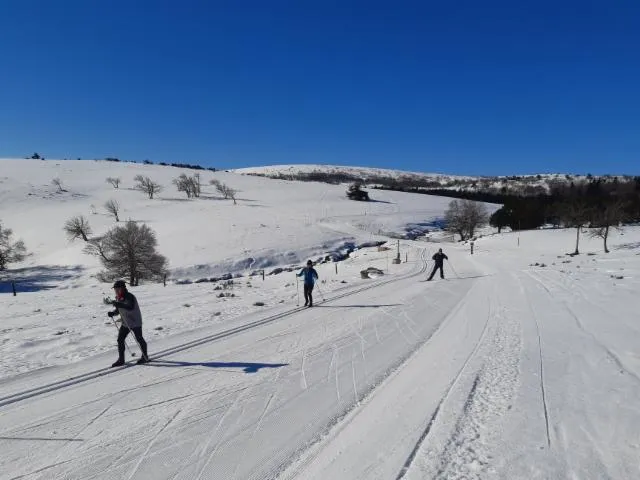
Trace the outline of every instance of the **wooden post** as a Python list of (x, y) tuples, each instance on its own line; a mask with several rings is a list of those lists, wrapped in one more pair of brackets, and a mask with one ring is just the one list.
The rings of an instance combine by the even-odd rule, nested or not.
[(338, 273), (338, 264), (339, 263), (335, 262), (335, 272), (337, 276)]
[(164, 287), (166, 287), (166, 283), (167, 275), (166, 272), (163, 277), (163, 283)]
[(265, 279), (265, 273), (263, 268), (262, 270), (262, 278), (264, 282)]
[(12, 282), (12, 286), (13, 296), (16, 296), (17, 295), (15, 286), (15, 282), (13, 280)]

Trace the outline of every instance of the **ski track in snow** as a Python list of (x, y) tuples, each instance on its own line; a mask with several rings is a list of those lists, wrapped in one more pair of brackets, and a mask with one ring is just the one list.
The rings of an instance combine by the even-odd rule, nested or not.
[(492, 446), (497, 439), (495, 426), (509, 409), (519, 382), (519, 359), (521, 344), (519, 325), (513, 317), (497, 311), (493, 313), (493, 336), (487, 339), (487, 351), (481, 356), (486, 360), (475, 377), (470, 391), (464, 405), (463, 412), (454, 429), (454, 434), (446, 446), (440, 461), (440, 465), (435, 478), (452, 479), (481, 479), (491, 470), (492, 460)]
[[(459, 259), (456, 264), (462, 278), (445, 282), (417, 283), (417, 276), (425, 272), (426, 261), (410, 272), (342, 294), (332, 293), (315, 308), (290, 312), (266, 322), (251, 319), (230, 334), (211, 341), (191, 340), (171, 350), (155, 365), (114, 370), (112, 374), (59, 388), (3, 406), (0, 411), (1, 478), (168, 479), (174, 480), (304, 478), (367, 478), (394, 478), (381, 472), (400, 472), (396, 477), (456, 479), (518, 478), (505, 463), (512, 459), (532, 469), (526, 478), (640, 478), (637, 461), (640, 443), (637, 438), (638, 411), (634, 404), (640, 382), (630, 355), (597, 317), (587, 315), (589, 308), (604, 314), (607, 310), (590, 299), (588, 287), (568, 285), (551, 272), (532, 271), (523, 265), (477, 268), (490, 276), (479, 279), (472, 260)], [(400, 412), (418, 420), (401, 435), (385, 435), (370, 444), (367, 454), (345, 463), (349, 452), (373, 439), (354, 435), (350, 429), (398, 380), (418, 372), (414, 384), (441, 380), (442, 388), (425, 397), (416, 396), (415, 412)], [(517, 432), (536, 447), (537, 452), (502, 452), (502, 433), (522, 400), (527, 400), (533, 433)], [(418, 370), (409, 367), (421, 353), (434, 351), (450, 358)], [(600, 390), (592, 387), (605, 376), (590, 378), (594, 373), (613, 373)], [(633, 339), (634, 327), (626, 317), (619, 324)], [(607, 395), (612, 405), (590, 401), (590, 395)], [(26, 382), (20, 394), (30, 394), (35, 382)], [(391, 419), (402, 425), (403, 418), (389, 408)], [(333, 463), (348, 467), (336, 476)], [(438, 380), (438, 368), (450, 369)], [(370, 418), (372, 424), (390, 419)], [(478, 248), (479, 264), (486, 259)], [(504, 441), (518, 440), (513, 432)], [(608, 415), (600, 423), (598, 413)]]

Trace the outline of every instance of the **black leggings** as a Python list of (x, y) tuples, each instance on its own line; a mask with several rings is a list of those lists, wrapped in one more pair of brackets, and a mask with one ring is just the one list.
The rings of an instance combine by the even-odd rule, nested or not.
[(431, 280), (434, 276), (438, 269), (440, 270), (440, 275), (444, 280), (443, 268), (443, 264), (435, 264), (435, 265), (429, 277), (429, 280)]
[(121, 326), (119, 330), (117, 342), (118, 346), (119, 359), (124, 360), (125, 346), (125, 340), (128, 335), (130, 331), (133, 331), (135, 337), (141, 348), (143, 356), (147, 359), (147, 345), (142, 335), (142, 327), (137, 327), (130, 329), (125, 326)]
[(310, 284), (304, 284), (304, 294), (305, 304), (311, 305), (313, 304), (312, 293), (314, 285)]

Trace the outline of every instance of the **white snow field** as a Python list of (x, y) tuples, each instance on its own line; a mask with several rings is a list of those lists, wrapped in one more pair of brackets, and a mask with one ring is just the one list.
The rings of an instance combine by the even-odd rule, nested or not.
[[(630, 227), (610, 238), (611, 253), (603, 254), (600, 240), (581, 238), (581, 256), (564, 255), (574, 250), (575, 230), (547, 230), (486, 236), (478, 240), (472, 257), (467, 245), (401, 240), (401, 265), (389, 262), (396, 252), (363, 247), (342, 262), (321, 264), (313, 309), (299, 307), (294, 273), (237, 279), (233, 297), (217, 298), (216, 283), (145, 285), (131, 289), (140, 301), (152, 363), (140, 367), (127, 354), (128, 365), (113, 369), (115, 332), (100, 301), (110, 288), (91, 277), (99, 267), (82, 256), (80, 245), (67, 245), (60, 223), (86, 203), (100, 205), (112, 194), (100, 177), (92, 188), (90, 177), (116, 176), (118, 170), (150, 172), (169, 181), (176, 173), (163, 173), (162, 167), (98, 162), (57, 162), (69, 169), (68, 192), (41, 199), (54, 170), (47, 162), (0, 162), (1, 218), (35, 253), (11, 272), (33, 275), (29, 292), (1, 293), (0, 479), (485, 479), (633, 479), (640, 478), (640, 328), (637, 294), (640, 287), (640, 227)], [(367, 228), (401, 232), (408, 221), (427, 223), (441, 215), (449, 199), (374, 191), (373, 198), (392, 203), (361, 204), (342, 200), (344, 186), (298, 183), (211, 173), (243, 191), (239, 197), (260, 200), (270, 212), (253, 213), (257, 207), (205, 199), (191, 201), (145, 200), (139, 192), (120, 191), (132, 218), (146, 221), (158, 231), (159, 249), (184, 278), (198, 278), (200, 269), (218, 273), (220, 264), (245, 255), (276, 262), (285, 238), (296, 258), (291, 264), (319, 256), (344, 241), (384, 239)], [(438, 246), (448, 254), (444, 280), (424, 281)], [(375, 279), (361, 279), (359, 271), (373, 265), (386, 273)], [(89, 217), (97, 233), (113, 223), (98, 214)], [(218, 229), (200, 219), (206, 213)], [(269, 234), (255, 239), (263, 227)], [(38, 198), (23, 199), (32, 190)], [(272, 217), (279, 216), (277, 233)]]

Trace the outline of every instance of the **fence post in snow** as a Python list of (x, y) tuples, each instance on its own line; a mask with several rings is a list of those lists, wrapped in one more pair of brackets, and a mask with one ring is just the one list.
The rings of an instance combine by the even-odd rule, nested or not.
[(335, 272), (337, 276), (338, 273), (338, 264), (339, 263), (335, 262)]
[(262, 278), (264, 282), (265, 279), (265, 273), (263, 268), (262, 270)]
[(166, 272), (163, 277), (163, 283), (164, 287), (166, 287), (166, 283), (167, 275)]
[(13, 296), (16, 296), (17, 295), (15, 286), (15, 282), (13, 280), (12, 282), (12, 286)]

